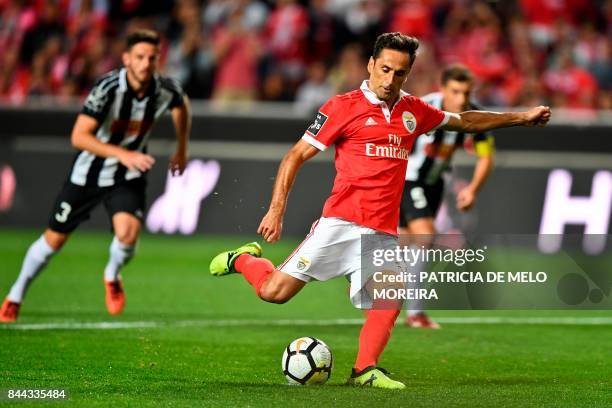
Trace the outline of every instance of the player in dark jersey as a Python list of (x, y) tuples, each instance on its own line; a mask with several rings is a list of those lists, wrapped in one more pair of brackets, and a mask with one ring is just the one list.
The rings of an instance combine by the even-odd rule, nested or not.
[(361, 277), (361, 236), (367, 234), (380, 241), (381, 245), (397, 247), (397, 224), (408, 156), (415, 137), (436, 128), (472, 133), (479, 133), (495, 128), (511, 126), (543, 126), (549, 121), (551, 113), (548, 107), (540, 106), (525, 112), (498, 113), (494, 112), (468, 111), (457, 114), (439, 110), (401, 91), (415, 59), (418, 40), (399, 33), (386, 33), (378, 37), (367, 66), (370, 77), (357, 90), (331, 98), (321, 109), (312, 125), (282, 160), (275, 181), (270, 207), (257, 230), (267, 242), (277, 241), (280, 237), (289, 192), (301, 165), (320, 151), (335, 144), (335, 163), (337, 172), (332, 192), (324, 207), (321, 219), (314, 224), (306, 239), (278, 269), (267, 259), (261, 258), (262, 249), (256, 242), (219, 254), (211, 261), (210, 272), (217, 277), (238, 272), (254, 287), (256, 295), (266, 302), (285, 303), (298, 293), (309, 281), (329, 279), (342, 276), (349, 278), (351, 300), (355, 306), (366, 309), (366, 319), (359, 336), (359, 350), (348, 384), (391, 389), (406, 388), (403, 383), (391, 379), (386, 371), (376, 365), (389, 339), (402, 305), (363, 305), (360, 294), (368, 291), (369, 279)]
[[(485, 132), (472, 134), (468, 133), (439, 129), (419, 136), (416, 140), (407, 164), (406, 181), (400, 206), (399, 233), (407, 237), (419, 237), (418, 244), (431, 245), (435, 232), (434, 221), (442, 201), (445, 181), (444, 177), (450, 168), (454, 152), (460, 148), (468, 146), (473, 149), (478, 159), (471, 182), (457, 194), (457, 208), (461, 211), (466, 211), (473, 207), (478, 192), (486, 180), (493, 167), (494, 145), (492, 134)], [(442, 71), (440, 91), (421, 97), (425, 102), (441, 110), (458, 113), (468, 110), (480, 110), (470, 99), (474, 81), (471, 72), (463, 65), (451, 65)], [(409, 309), (406, 324), (411, 327), (436, 329), (440, 327), (420, 307), (416, 301)], [(418, 261), (414, 267), (417, 271), (424, 266)]]
[(177, 148), (170, 160), (169, 169), (173, 175), (181, 175), (187, 163), (187, 145), (190, 128), (190, 103), (177, 82), (157, 74), (160, 38), (153, 30), (138, 30), (127, 36), (127, 48), (122, 56), (124, 67), (109, 73), (97, 81), (87, 98), (81, 113), (77, 118), (71, 136), (72, 144), (78, 151), (68, 178), (57, 198), (50, 215), (48, 227), (40, 238), (32, 244), (26, 254), (19, 276), (11, 289), (0, 310), (0, 322), (15, 322), (29, 284), (62, 247), (79, 224), (88, 219), (93, 208), (103, 202), (112, 224), (114, 237), (110, 247), (110, 256), (104, 272), (107, 310), (112, 316), (121, 313), (126, 299), (119, 271), (134, 256), (145, 208), (146, 175), (156, 161), (147, 152), (147, 143), (153, 123), (169, 109), (177, 135)]

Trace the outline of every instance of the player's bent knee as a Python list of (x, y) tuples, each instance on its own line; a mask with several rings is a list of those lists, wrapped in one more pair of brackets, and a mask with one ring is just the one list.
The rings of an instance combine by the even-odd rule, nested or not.
[(285, 273), (278, 270), (275, 270), (261, 286), (257, 293), (262, 300), (272, 303), (282, 304), (287, 302), (301, 290), (305, 284), (305, 282), (299, 280)]
[(139, 236), (138, 231), (127, 230), (125, 231), (117, 231), (116, 230), (115, 235), (120, 242), (125, 245), (131, 245), (131, 246), (135, 245), (137, 241)]
[(289, 292), (285, 290), (281, 287), (276, 285), (266, 285), (261, 288), (259, 295), (261, 299), (267, 302), (272, 303), (279, 304), (283, 304), (290, 300), (292, 296)]
[(422, 218), (413, 220), (409, 223), (409, 230), (411, 234), (420, 235), (435, 235), (435, 226), (433, 218)]
[(56, 251), (60, 250), (64, 245), (69, 238), (69, 234), (59, 232), (48, 229), (43, 233), (46, 243)]
[(117, 214), (113, 219), (113, 226), (115, 233), (115, 235), (120, 242), (126, 245), (135, 245), (138, 239), (140, 231), (140, 221), (134, 217), (126, 214)]
[(287, 302), (289, 299), (282, 296), (279, 292), (269, 291), (264, 290), (260, 292), (260, 298), (265, 301), (271, 303), (279, 304), (283, 304)]

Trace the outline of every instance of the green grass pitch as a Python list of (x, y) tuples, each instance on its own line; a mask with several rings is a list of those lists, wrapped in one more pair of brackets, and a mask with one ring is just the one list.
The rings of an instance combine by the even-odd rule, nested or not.
[[(19, 330), (0, 327), (0, 388), (5, 394), (7, 389), (66, 388), (70, 398), (56, 406), (278, 406), (348, 406), (471, 407), (512, 406), (587, 407), (612, 406), (612, 325), (569, 324), (444, 324), (442, 331), (417, 331), (398, 324), (380, 363), (408, 386), (403, 392), (351, 388), (343, 385), (354, 360), (360, 326), (352, 320), (342, 322), (333, 319), (361, 319), (361, 313), (349, 305), (346, 280), (309, 284), (298, 296), (285, 305), (266, 304), (255, 297), (253, 289), (238, 275), (214, 279), (207, 272), (208, 263), (214, 254), (256, 237), (167, 237), (144, 235), (136, 258), (123, 272), (127, 298), (125, 313), (116, 319), (105, 314), (102, 272), (111, 236), (107, 233), (78, 232), (32, 286), (22, 310), (21, 326), (37, 330)], [(330, 345), (336, 362), (330, 381), (321, 387), (287, 387), (279, 365), (283, 348), (294, 338), (305, 335), (319, 337)], [(0, 289), (4, 296), (15, 278), (27, 246), (39, 235), (36, 231), (0, 231)], [(580, 317), (612, 317), (612, 311), (587, 312), (474, 311), (470, 312), (432, 312), (435, 317), (471, 316)], [(297, 242), (289, 240), (263, 247), (267, 256), (279, 263)], [(96, 322), (126, 323), (126, 328), (85, 328), (82, 324)], [(0, 405), (25, 406), (16, 404), (2, 397)]]

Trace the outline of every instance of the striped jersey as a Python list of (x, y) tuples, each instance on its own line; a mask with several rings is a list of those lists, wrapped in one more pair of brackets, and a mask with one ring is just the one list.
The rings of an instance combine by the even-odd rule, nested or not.
[[(139, 99), (128, 83), (126, 68), (121, 68), (110, 72), (98, 79), (86, 99), (81, 113), (95, 118), (99, 125), (95, 133), (96, 138), (102, 142), (121, 146), (126, 149), (146, 153), (148, 139), (154, 122), (168, 110), (183, 104), (183, 91), (177, 81), (156, 74), (143, 97)], [(87, 151), (78, 151), (73, 164), (69, 179), (74, 185), (108, 187), (124, 181), (143, 177), (143, 173), (137, 170), (129, 170), (115, 157), (99, 157)]]
[[(406, 180), (420, 182), (431, 185), (440, 181), (444, 173), (450, 169), (453, 155), (457, 148), (465, 147), (469, 149), (473, 147), (478, 156), (490, 155), (493, 150), (493, 138), (490, 133), (468, 134), (438, 128), (428, 133), (419, 135), (414, 144), (408, 160), (406, 175)], [(422, 100), (436, 108), (442, 109), (442, 94), (436, 91), (421, 98)], [(480, 109), (475, 105), (470, 103), (469, 110), (476, 110)]]

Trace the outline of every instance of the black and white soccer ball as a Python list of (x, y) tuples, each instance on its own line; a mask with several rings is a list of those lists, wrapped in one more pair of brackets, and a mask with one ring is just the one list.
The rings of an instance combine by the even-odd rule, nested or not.
[(321, 340), (311, 337), (302, 337), (293, 341), (286, 347), (282, 357), (282, 369), (289, 383), (293, 385), (306, 385), (323, 384), (329, 379), (333, 365), (333, 360), (332, 353), (328, 346)]

